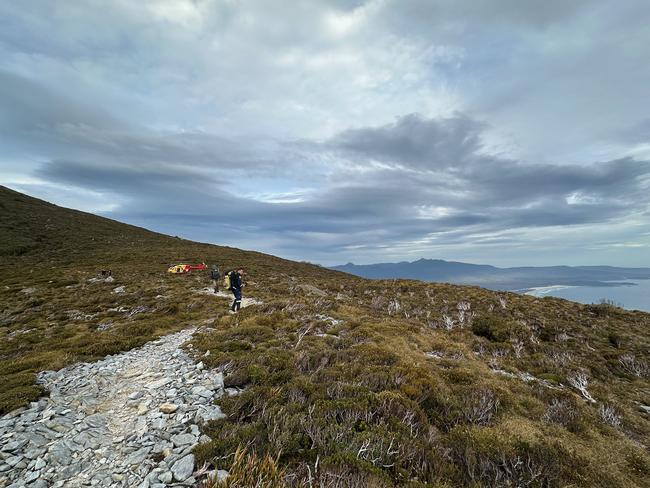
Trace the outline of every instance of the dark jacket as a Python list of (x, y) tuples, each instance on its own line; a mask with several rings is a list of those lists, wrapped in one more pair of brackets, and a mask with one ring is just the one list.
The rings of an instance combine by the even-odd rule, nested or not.
[(241, 275), (235, 271), (231, 271), (230, 274), (230, 284), (232, 289), (240, 290), (242, 285)]

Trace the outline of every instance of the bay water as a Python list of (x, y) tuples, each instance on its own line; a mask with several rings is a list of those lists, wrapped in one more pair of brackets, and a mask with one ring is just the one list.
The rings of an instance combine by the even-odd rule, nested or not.
[(620, 283), (629, 283), (629, 285), (619, 286), (565, 286), (559, 285), (534, 288), (526, 291), (526, 294), (540, 297), (547, 296), (552, 296), (587, 304), (595, 303), (599, 303), (603, 300), (612, 301), (617, 305), (630, 310), (640, 310), (650, 312), (650, 280), (627, 280)]

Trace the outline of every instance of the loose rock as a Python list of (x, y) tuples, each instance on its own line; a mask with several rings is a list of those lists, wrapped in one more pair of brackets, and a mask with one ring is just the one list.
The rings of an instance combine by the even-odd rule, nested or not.
[(37, 488), (75, 486), (163, 488), (171, 484), (194, 485), (197, 481), (193, 476), (195, 459), (189, 452), (194, 445), (210, 439), (201, 433), (197, 424), (224, 417), (222, 411), (212, 402), (224, 394), (223, 376), (196, 364), (180, 347), (192, 337), (193, 330), (186, 330), (146, 344), (140, 348), (108, 357), (95, 363), (79, 363), (60, 370), (40, 373), (37, 381), (50, 391), (50, 396), (23, 408), (11, 412), (0, 419), (0, 486)]
[(178, 408), (178, 406), (173, 404), (165, 403), (160, 406), (159, 410), (164, 413), (167, 414), (175, 413)]
[(193, 471), (194, 467), (194, 454), (189, 454), (177, 461), (172, 467), (172, 471), (174, 478), (179, 481), (184, 481), (188, 479), (191, 475)]

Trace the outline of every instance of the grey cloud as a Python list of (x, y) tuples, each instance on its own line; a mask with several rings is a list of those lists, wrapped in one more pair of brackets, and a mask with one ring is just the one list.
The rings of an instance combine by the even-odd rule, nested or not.
[(18, 135), (24, 135), (38, 131), (50, 130), (64, 121), (71, 125), (91, 126), (104, 129), (111, 128), (124, 124), (108, 113), (99, 109), (78, 103), (67, 97), (54, 93), (44, 85), (27, 78), (5, 70), (0, 69), (0, 128), (5, 134)]
[[(402, 179), (401, 186), (412, 189), (424, 184), (433, 189), (443, 187), (448, 193), (465, 190), (457, 205), (463, 201), (478, 204), (476, 200), (506, 202), (533, 201), (537, 198), (561, 198), (583, 193), (592, 197), (613, 200), (634, 200), (643, 195), (650, 172), (650, 163), (627, 158), (583, 166), (551, 164), (525, 164), (517, 161), (484, 154), (481, 138), (486, 125), (463, 116), (447, 119), (428, 119), (412, 114), (399, 119), (396, 123), (372, 128), (349, 130), (325, 143), (326, 149), (344, 152), (352, 159), (370, 160), (375, 159), (402, 164), (419, 172), (414, 176), (395, 175)], [(388, 171), (385, 176), (390, 179), (396, 176)], [(437, 170), (432, 174), (426, 174), (429, 169)]]
[[(357, 245), (381, 248), (434, 239), (438, 244), (458, 242), (476, 233), (493, 233), (508, 229), (579, 225), (608, 222), (646, 209), (650, 203), (646, 187), (650, 177), (650, 163), (629, 158), (586, 166), (528, 165), (482, 153), (480, 124), (465, 116), (437, 120), (411, 115), (387, 126), (349, 130), (322, 144), (301, 144), (301, 150), (312, 147), (311, 160), (344, 155), (351, 161), (361, 159), (381, 159), (388, 165), (357, 174), (352, 170), (335, 175), (330, 184), (308, 194), (303, 201), (291, 203), (267, 203), (243, 197), (208, 172), (204, 166), (143, 165), (137, 166), (96, 164), (59, 160), (44, 165), (40, 175), (49, 180), (122, 194), (128, 202), (115, 214), (160, 228), (166, 221), (183, 221), (183, 225), (199, 233), (207, 226), (220, 236), (255, 235), (266, 236), (280, 249), (296, 251), (298, 245), (309, 246), (314, 253), (339, 253)], [(238, 223), (247, 230), (233, 231), (233, 223)], [(435, 208), (443, 208), (442, 213), (436, 215)]]
[(632, 144), (648, 143), (650, 140), (650, 117), (642, 120), (630, 127), (626, 127), (615, 135), (622, 140)]
[(480, 141), (479, 137), (483, 124), (462, 115), (446, 119), (442, 122), (435, 120), (428, 120), (417, 114), (411, 114), (399, 118), (395, 123), (381, 127), (352, 129), (346, 130), (335, 137), (329, 142), (329, 146), (348, 153), (353, 157), (357, 155), (386, 162), (402, 164), (423, 168), (447, 168), (463, 164), (480, 149)]
[(468, 25), (480, 25), (490, 23), (528, 28), (532, 27), (540, 29), (545, 28), (555, 23), (564, 21), (568, 18), (581, 12), (594, 3), (588, 0), (580, 0), (569, 2), (561, 0), (552, 0), (541, 3), (537, 2), (523, 2), (516, 0), (477, 0), (469, 2), (461, 2), (453, 0), (440, 0), (432, 2), (425, 0), (403, 0), (398, 2), (390, 2), (387, 7), (390, 11), (389, 19), (401, 30), (413, 29), (414, 25), (419, 26), (424, 30), (433, 23), (438, 26), (447, 24), (448, 30), (453, 33)]
[[(90, 179), (85, 179), (86, 170), (92, 170), (94, 181), (111, 182), (110, 174), (119, 175), (124, 185), (130, 176), (137, 182), (138, 175), (150, 173), (154, 182), (160, 166), (172, 168), (171, 172), (180, 182), (183, 171), (190, 176), (200, 168), (216, 171), (246, 170), (250, 173), (278, 172), (277, 161), (273, 159), (273, 141), (243, 142), (204, 132), (152, 130), (120, 119), (112, 114), (92, 105), (79, 103), (30, 79), (0, 70), (0, 131), (8, 148), (23, 148), (33, 154), (42, 154), (53, 161), (37, 174), (45, 178), (66, 178), (80, 185), (90, 183)], [(253, 147), (259, 143), (266, 149), (263, 155)]]
[[(427, 250), (496, 245), (523, 246), (536, 240), (524, 229), (540, 234), (594, 225), (600, 240), (615, 240), (621, 230), (612, 227), (633, 218), (639, 228), (648, 219), (650, 164), (638, 149), (636, 159), (621, 157), (648, 142), (646, 92), (650, 77), (646, 1), (631, 0), (623, 5), (601, 0), (531, 2), (475, 0), (311, 1), (189, 2), (176, 4), (157, 2), (110, 4), (90, 2), (6, 2), (0, 6), (0, 130), (3, 165), (46, 189), (53, 200), (59, 184), (62, 202), (71, 193), (93, 194), (101, 208), (116, 207), (110, 216), (188, 236), (295, 256), (336, 261), (383, 252), (427, 254)], [(263, 195), (296, 194), (283, 203)]]

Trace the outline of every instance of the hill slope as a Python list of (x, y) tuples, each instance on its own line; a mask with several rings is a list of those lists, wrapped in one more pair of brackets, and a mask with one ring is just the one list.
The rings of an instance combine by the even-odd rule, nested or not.
[(574, 266), (522, 267), (502, 268), (486, 265), (481, 265), (432, 259), (421, 259), (413, 262), (383, 263), (364, 265), (357, 265), (350, 263), (330, 268), (366, 278), (381, 279), (416, 279), (434, 282), (446, 282), (460, 284), (473, 284), (499, 290), (519, 290), (533, 287), (557, 285), (611, 286), (614, 281), (637, 279), (650, 279), (650, 268), (622, 268), (606, 266)]
[[(263, 254), (176, 239), (79, 212), (63, 209), (0, 187), (1, 264), (0, 289), (0, 408), (5, 412), (39, 396), (34, 373), (132, 348), (158, 335), (190, 326), (207, 325), (212, 329), (194, 336), (192, 349), (208, 366), (224, 371), (226, 385), (245, 389), (242, 394), (219, 400), (228, 418), (205, 424), (204, 430), (213, 440), (194, 449), (197, 459), (240, 474), (231, 457), (238, 447), (275, 459), (279, 471), (272, 471), (273, 461), (250, 458), (252, 469), (263, 470), (281, 486), (643, 486), (650, 474), (648, 453), (650, 388), (648, 363), (650, 315), (606, 306), (587, 306), (552, 298), (537, 298), (470, 287), (406, 281), (369, 281), (307, 264), (291, 262)], [(224, 269), (240, 263), (250, 270), (245, 294), (264, 302), (233, 316), (224, 313), (228, 300), (204, 294), (208, 276), (202, 273), (175, 277), (164, 272), (169, 263), (186, 260), (220, 264)], [(96, 279), (100, 269), (113, 269), (114, 282)]]
[[(160, 234), (86, 213), (64, 208), (0, 187), (0, 265), (4, 271), (0, 275), (0, 325), (3, 341), (0, 351), (0, 375), (7, 374), (12, 378), (0, 378), (5, 387), (0, 393), (0, 413), (41, 393), (33, 384), (33, 373), (39, 369), (60, 367), (72, 361), (87, 360), (139, 345), (162, 333), (174, 331), (224, 311), (226, 300), (208, 300), (197, 292), (209, 284), (206, 272), (180, 276), (167, 276), (166, 269), (171, 264), (181, 262), (218, 264), (223, 271), (242, 264), (255, 270), (253, 279), (290, 273), (308, 276), (334, 276), (332, 271), (259, 253), (193, 242)], [(112, 270), (113, 279), (108, 283), (98, 279), (100, 271)], [(111, 329), (103, 334), (95, 333), (97, 327)], [(124, 287), (124, 293), (113, 292), (118, 287)], [(274, 287), (267, 285), (264, 290), (272, 291)]]

